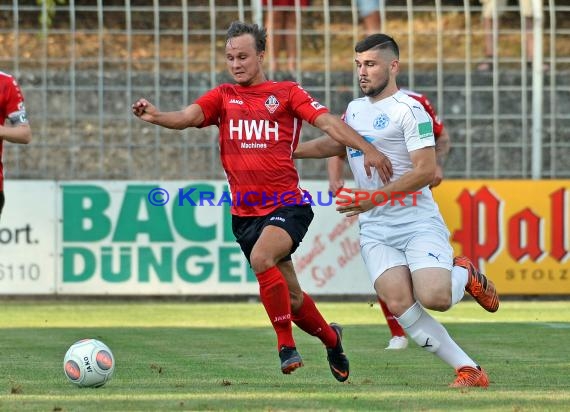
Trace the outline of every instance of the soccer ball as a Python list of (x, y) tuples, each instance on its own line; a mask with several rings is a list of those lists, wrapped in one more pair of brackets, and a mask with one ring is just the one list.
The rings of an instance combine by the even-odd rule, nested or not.
[(63, 365), (65, 375), (72, 383), (80, 387), (100, 387), (110, 380), (114, 372), (115, 366), (115, 362), (114, 357), (109, 347), (99, 340), (93, 339), (83, 339), (72, 344), (65, 354)]

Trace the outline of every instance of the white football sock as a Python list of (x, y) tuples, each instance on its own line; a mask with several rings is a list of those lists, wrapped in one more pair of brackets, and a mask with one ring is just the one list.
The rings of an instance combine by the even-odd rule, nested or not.
[(436, 355), (455, 369), (464, 366), (471, 366), (476, 367), (477, 365), (454, 341), (443, 326), (439, 322), (429, 315), (419, 303), (415, 302), (411, 307), (406, 310), (397, 320), (407, 333), (419, 346)]
[(461, 301), (465, 293), (465, 288), (467, 284), (468, 278), (468, 271), (464, 267), (458, 266), (453, 266), (451, 273), (451, 284), (452, 300), (451, 307), (460, 301)]

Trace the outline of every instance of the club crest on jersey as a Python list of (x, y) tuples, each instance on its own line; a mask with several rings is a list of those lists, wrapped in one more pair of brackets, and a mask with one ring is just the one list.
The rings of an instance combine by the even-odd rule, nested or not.
[(276, 111), (279, 106), (279, 102), (275, 96), (274, 95), (270, 95), (265, 102), (265, 106), (270, 113), (272, 114)]
[(383, 113), (376, 117), (373, 123), (373, 125), (374, 129), (379, 130), (383, 129), (387, 127), (390, 121), (388, 116)]

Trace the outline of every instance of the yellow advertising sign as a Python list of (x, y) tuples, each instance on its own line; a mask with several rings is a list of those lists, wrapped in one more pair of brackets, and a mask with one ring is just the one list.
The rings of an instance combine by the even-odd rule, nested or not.
[(570, 294), (570, 180), (544, 180), (540, 181), (524, 180), (447, 180), (434, 190), (434, 196), (451, 233), (451, 242), (456, 254), (467, 255), (486, 274), (494, 281), (500, 294), (542, 295), (547, 294)]

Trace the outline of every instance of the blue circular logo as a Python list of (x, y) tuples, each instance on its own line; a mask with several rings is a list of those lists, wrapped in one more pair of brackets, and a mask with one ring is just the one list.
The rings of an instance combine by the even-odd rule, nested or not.
[(377, 117), (376, 118), (373, 123), (373, 125), (374, 129), (379, 130), (386, 128), (388, 125), (390, 120), (386, 114), (383, 113)]

